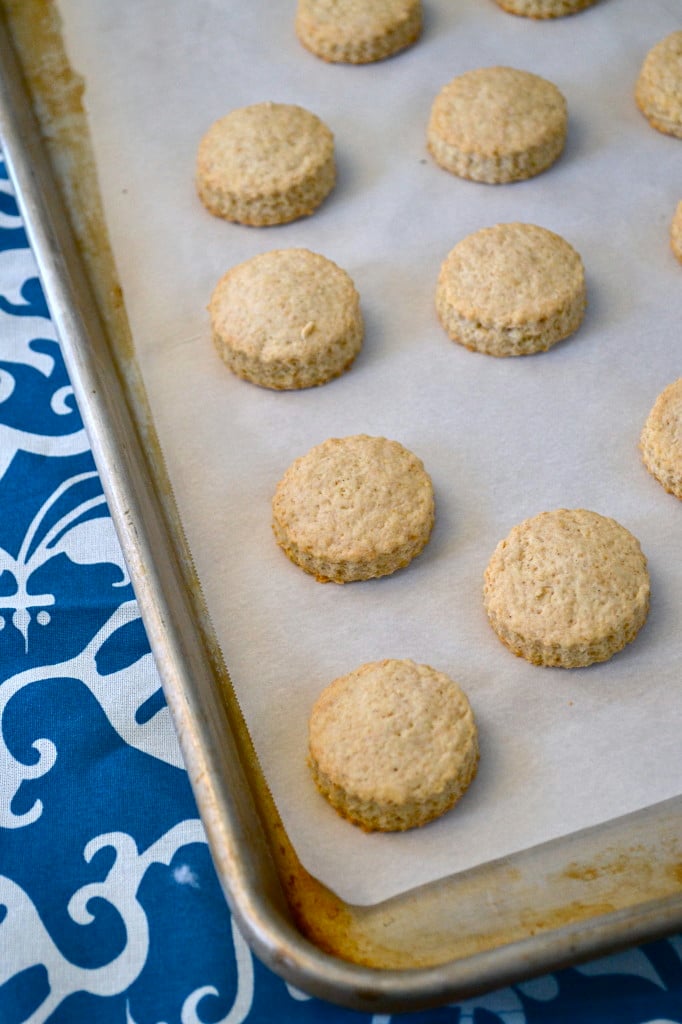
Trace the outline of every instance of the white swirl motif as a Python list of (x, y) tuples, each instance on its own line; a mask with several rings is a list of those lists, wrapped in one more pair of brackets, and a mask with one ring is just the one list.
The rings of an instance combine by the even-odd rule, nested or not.
[[(135, 712), (161, 687), (152, 656), (148, 654), (132, 665), (103, 677), (97, 672), (96, 655), (103, 644), (119, 628), (139, 618), (136, 602), (131, 601), (120, 606), (85, 648), (74, 657), (55, 665), (34, 667), (7, 679), (0, 688), (0, 827), (17, 828), (32, 824), (42, 813), (42, 801), (36, 800), (30, 810), (18, 815), (11, 810), (12, 801), (23, 781), (40, 777), (46, 774), (56, 762), (57, 750), (49, 739), (36, 739), (32, 746), (38, 753), (38, 760), (29, 766), (17, 760), (6, 746), (3, 731), (3, 719), (6, 707), (13, 696), (25, 687), (37, 682), (66, 677), (81, 680), (97, 700), (110, 723), (126, 744), (177, 767), (182, 767), (183, 761), (168, 709), (164, 705), (149, 722), (139, 724), (135, 719)], [(122, 692), (130, 693), (131, 701), (122, 702), (118, 695)]]
[(0, 370), (0, 403), (7, 401), (14, 391), (16, 383), (14, 378), (10, 373), (5, 370)]
[[(31, 367), (47, 379), (55, 370), (55, 358), (50, 354), (39, 350), (33, 343), (40, 338), (57, 343), (56, 333), (52, 321), (40, 315), (15, 315), (0, 308), (0, 362)], [(84, 453), (89, 447), (87, 436), (83, 427), (66, 434), (42, 434), (37, 430), (23, 429), (0, 422), (0, 478), (4, 475), (17, 453), (21, 451), (48, 456), (61, 457)], [(37, 277), (38, 273), (34, 255), (30, 247), (0, 250), (0, 278), (3, 298), (18, 307), (26, 304), (21, 291), (27, 281)], [(66, 403), (67, 391), (61, 386), (50, 399), (53, 414), (68, 415), (74, 409)], [(6, 401), (10, 394), (8, 381), (4, 381), (2, 400)], [(5, 369), (6, 377), (12, 377), (9, 370)]]
[(68, 404), (67, 399), (74, 396), (74, 391), (72, 385), (65, 385), (54, 392), (50, 401), (50, 406), (53, 412), (57, 415), (68, 415), (73, 411), (71, 406)]
[[(199, 819), (188, 819), (177, 824), (143, 852), (139, 852), (132, 836), (119, 832), (103, 834), (92, 839), (85, 848), (84, 859), (89, 862), (101, 849), (110, 848), (115, 851), (115, 859), (104, 881), (86, 885), (74, 893), (68, 905), (68, 912), (76, 923), (86, 926), (94, 919), (87, 906), (93, 898), (103, 899), (117, 910), (126, 929), (126, 946), (113, 960), (96, 968), (80, 968), (65, 958), (46, 929), (34, 905), (22, 888), (8, 878), (0, 876), (0, 903), (8, 907), (8, 913), (0, 923), (0, 947), (4, 951), (0, 961), (0, 985), (32, 967), (42, 965), (47, 970), (50, 992), (24, 1024), (43, 1024), (66, 998), (79, 991), (104, 998), (125, 992), (139, 976), (145, 965), (149, 950), (149, 921), (136, 896), (146, 873), (153, 864), (169, 865), (177, 852), (185, 846), (207, 841)], [(237, 987), (232, 1008), (218, 1024), (242, 1024), (248, 1015), (253, 1001), (254, 977), (252, 954), (232, 921), (232, 930), (237, 971)], [(220, 994), (212, 985), (200, 987), (185, 998), (181, 1014), (182, 1024), (202, 1024), (197, 1008), (204, 996)], [(126, 1019), (131, 1024), (135, 1024), (128, 1006)], [(25, 942), (26, 934), (31, 936), (31, 942)]]
[[(29, 610), (54, 605), (54, 594), (35, 594), (28, 591), (28, 580), (33, 572), (57, 554), (64, 553), (76, 564), (91, 564), (108, 560), (119, 567), (122, 578), (116, 586), (125, 586), (130, 582), (124, 560), (109, 517), (81, 521), (90, 511), (106, 508), (106, 500), (101, 492), (91, 499), (79, 502), (50, 526), (38, 543), (34, 542), (50, 511), (64, 495), (76, 488), (79, 484), (97, 479), (96, 471), (89, 471), (71, 477), (61, 483), (41, 506), (29, 525), (16, 558), (0, 547), (0, 572), (8, 573), (15, 578), (16, 589), (13, 593), (0, 597), (0, 619), (4, 608), (13, 610), (12, 623), (23, 634), (26, 652), (28, 648), (28, 627), (31, 621)], [(51, 620), (38, 612), (35, 619), (39, 624), (46, 624)]]

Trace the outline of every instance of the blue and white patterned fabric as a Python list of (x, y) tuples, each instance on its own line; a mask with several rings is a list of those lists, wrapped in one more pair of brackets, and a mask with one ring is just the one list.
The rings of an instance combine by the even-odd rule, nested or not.
[[(277, 1021), (298, 1024), (336, 1024), (364, 1019), (379, 1024), (390, 1017), (367, 1017), (304, 997), (255, 961), (232, 922), (217, 881), (138, 611), (5, 167), (0, 163), (0, 712), (0, 1024), (203, 1024)], [(541, 1024), (545, 1022), (682, 1022), (682, 935), (531, 982), (403, 1019), (458, 1024)]]

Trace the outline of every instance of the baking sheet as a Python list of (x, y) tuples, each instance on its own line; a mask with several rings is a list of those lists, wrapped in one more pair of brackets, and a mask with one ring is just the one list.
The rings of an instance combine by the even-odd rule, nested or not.
[[(304, 866), (349, 903), (371, 903), (460, 870), (679, 794), (682, 789), (680, 730), (680, 507), (643, 470), (637, 452), (638, 432), (659, 390), (682, 372), (678, 348), (682, 277), (667, 242), (669, 221), (680, 194), (681, 143), (652, 130), (633, 105), (632, 87), (644, 54), (654, 42), (680, 26), (671, 2), (651, 2), (644, 27), (635, 0), (605, 0), (577, 17), (539, 24), (504, 14), (493, 2), (428, 2), (424, 37), (413, 49), (383, 64), (357, 68), (322, 64), (294, 39), (293, 4), (181, 2), (109, 5), (103, 0), (59, 0), (72, 64), (82, 73), (107, 219), (139, 360), (187, 538), (242, 710), (287, 831)], [(471, 790), (453, 813), (422, 830), (397, 836), (367, 836), (340, 820), (316, 793), (305, 766), (307, 716), (315, 696), (333, 677), (379, 657), (411, 657), (447, 671), (467, 689), (481, 729), (481, 768)], [(653, 609), (636, 643), (605, 665), (572, 672), (536, 668), (510, 656), (491, 632), (480, 603), (482, 573), (495, 544), (521, 518), (558, 506), (590, 508), (618, 519), (638, 536), (651, 564)], [(394, 437), (421, 456), (435, 483), (438, 523), (421, 558), (393, 578), (343, 586), (318, 584), (288, 562), (271, 539), (269, 499), (291, 459), (328, 437), (363, 432)], [(228, 266), (268, 249), (302, 245), (322, 253), (349, 271), (360, 292), (367, 330), (364, 349), (350, 373), (323, 388), (297, 393), (270, 393), (233, 378), (211, 349), (206, 308), (212, 288)], [(544, 355), (499, 361), (468, 352), (447, 340), (434, 315), (433, 295), (440, 262), (460, 237), (478, 228), (510, 219), (532, 221), (557, 231), (577, 248), (586, 264), (589, 310), (579, 334)], [(267, 99), (300, 103), (321, 116), (335, 133), (339, 174), (336, 190), (312, 218), (277, 228), (253, 229), (215, 220), (200, 205), (193, 188), (195, 146), (211, 122), (236, 106)], [(554, 168), (529, 182), (493, 187), (458, 180), (434, 165), (423, 141), (430, 105), (440, 86), (463, 70), (502, 62), (551, 77), (569, 100), (568, 148)]]

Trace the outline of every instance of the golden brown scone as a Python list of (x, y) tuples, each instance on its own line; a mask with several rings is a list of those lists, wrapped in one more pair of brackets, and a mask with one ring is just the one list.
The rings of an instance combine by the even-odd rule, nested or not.
[(421, 460), (397, 442), (380, 437), (354, 436), (329, 439), (294, 461), (279, 482), (273, 500), (273, 530), (277, 542), (291, 560), (319, 581), (343, 583), (388, 575), (405, 566), (420, 553), (430, 536), (434, 520), (434, 500), (432, 484)]
[(665, 387), (657, 398), (646, 420), (640, 439), (640, 448), (644, 464), (649, 471), (667, 491), (682, 500), (682, 377)]
[(235, 374), (260, 386), (276, 389), (297, 389), (320, 385), (341, 374), (350, 366), (362, 345), (363, 327), (358, 294), (349, 275), (329, 259), (305, 249), (295, 248), (264, 253), (235, 266), (223, 276), (214, 290), (209, 306), (213, 340), (220, 355)]
[(393, 55), (411, 45), (419, 38), (422, 28), (422, 0), (298, 0), (295, 25), (298, 38), (307, 49), (325, 61), (360, 64), (377, 61)]
[(678, 260), (682, 263), (682, 199), (676, 207), (670, 227), (670, 242), (672, 250)]
[(318, 789), (340, 815), (367, 831), (401, 831), (422, 825), (442, 815), (460, 799), (476, 774), (479, 758), (477, 731), (469, 701), (459, 686), (440, 671), (408, 660), (391, 659), (366, 664), (330, 684), (321, 694), (313, 707), (309, 724), (309, 765)]
[(196, 178), (198, 195), (208, 210), (217, 217), (254, 226), (262, 226), (286, 223), (312, 213), (334, 188), (336, 175), (333, 134), (317, 116), (300, 106), (269, 102), (264, 102), (234, 110), (213, 124), (202, 139), (198, 148)]
[(583, 10), (595, 4), (598, 0), (496, 0), (499, 6), (508, 13), (536, 19), (551, 19), (573, 14)]
[(583, 264), (577, 252), (560, 236), (544, 228), (529, 224), (510, 223), (482, 229), (462, 239), (452, 250), (441, 267), (436, 292), (436, 309), (441, 322), (450, 338), (470, 349), (496, 356), (519, 356), (543, 351), (575, 332), (582, 321), (586, 305), (586, 291)]
[(605, 661), (633, 640), (648, 616), (650, 586), (646, 560), (637, 539), (616, 521), (591, 511), (562, 509), (542, 513), (519, 524), (497, 545), (484, 574), (484, 604), (490, 623), (502, 642), (515, 654), (537, 665), (573, 668)]
[(567, 106), (564, 97), (554, 84), (535, 74), (507, 67), (488, 67), (467, 72), (455, 78), (442, 89), (433, 103), (427, 133), (428, 148), (438, 164), (455, 175), (485, 183), (503, 183), (526, 179), (541, 173), (556, 161), (564, 148), (567, 130)]
[(656, 44), (648, 53), (644, 61), (636, 82), (635, 96), (638, 107), (654, 128), (663, 133), (682, 138), (682, 30), (670, 34)]

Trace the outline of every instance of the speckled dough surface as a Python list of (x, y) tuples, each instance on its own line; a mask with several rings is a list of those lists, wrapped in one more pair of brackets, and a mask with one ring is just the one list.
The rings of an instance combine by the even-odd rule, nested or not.
[(323, 384), (348, 368), (362, 345), (363, 327), (358, 294), (349, 275), (326, 257), (305, 249), (295, 248), (264, 253), (233, 267), (218, 282), (209, 305), (213, 341), (223, 360), (239, 376), (259, 385), (276, 389), (296, 389)]
[(297, 105), (263, 102), (234, 110), (213, 124), (201, 140), (197, 156), (196, 183), (199, 197), (210, 212), (228, 220), (258, 226), (285, 223), (310, 214), (315, 210), (334, 187), (336, 174), (333, 135), (327, 126), (314, 114)]
[(469, 701), (459, 686), (442, 672), (409, 660), (387, 660), (369, 663), (331, 683), (321, 694), (311, 712), (309, 727), (309, 763), (317, 788), (342, 816), (366, 830), (395, 831), (420, 826), (444, 813), (459, 800), (476, 774), (479, 756), (477, 731)]
[(636, 82), (635, 96), (638, 107), (647, 118), (652, 126), (663, 133), (682, 138), (682, 30), (671, 33), (656, 44), (648, 53), (644, 61)]
[(682, 263), (682, 199), (676, 207), (670, 226), (670, 242), (672, 250), (678, 260)]
[(422, 28), (422, 0), (298, 0), (295, 25), (299, 40), (309, 50), (326, 61), (362, 64), (384, 59), (411, 45), (419, 38)]
[(509, 13), (529, 17), (535, 19), (545, 19), (561, 17), (579, 12), (595, 4), (598, 0), (497, 0), (498, 5)]
[(529, 224), (509, 223), (482, 229), (462, 239), (450, 252), (441, 267), (436, 290), (436, 309), (441, 322), (449, 337), (470, 349), (497, 356), (525, 355), (545, 350), (574, 332), (582, 321), (586, 305), (586, 293), (583, 263), (577, 252), (560, 236), (544, 228)]
[(665, 387), (657, 398), (643, 428), (640, 441), (640, 448), (645, 466), (666, 490), (682, 500), (682, 377)]
[(554, 84), (532, 73), (507, 67), (488, 67), (467, 72), (455, 78), (440, 91), (433, 103), (427, 131), (428, 147), (438, 164), (458, 176), (488, 183), (502, 183), (529, 178), (545, 170), (558, 158), (564, 147), (567, 129), (567, 106), (563, 95)]
[(614, 520), (591, 511), (561, 509), (542, 513), (517, 525), (494, 551), (484, 575), (484, 606), (492, 626), (506, 647), (534, 664), (572, 668), (605, 661), (636, 637), (648, 614), (650, 587), (646, 561), (637, 538)]
[(408, 564), (423, 548), (429, 539), (434, 520), (434, 500), (432, 483), (420, 459), (396, 441), (364, 435), (328, 439), (293, 462), (278, 485), (273, 500), (273, 529), (277, 542), (293, 562), (322, 582), (331, 581), (342, 583), (387, 575)]

